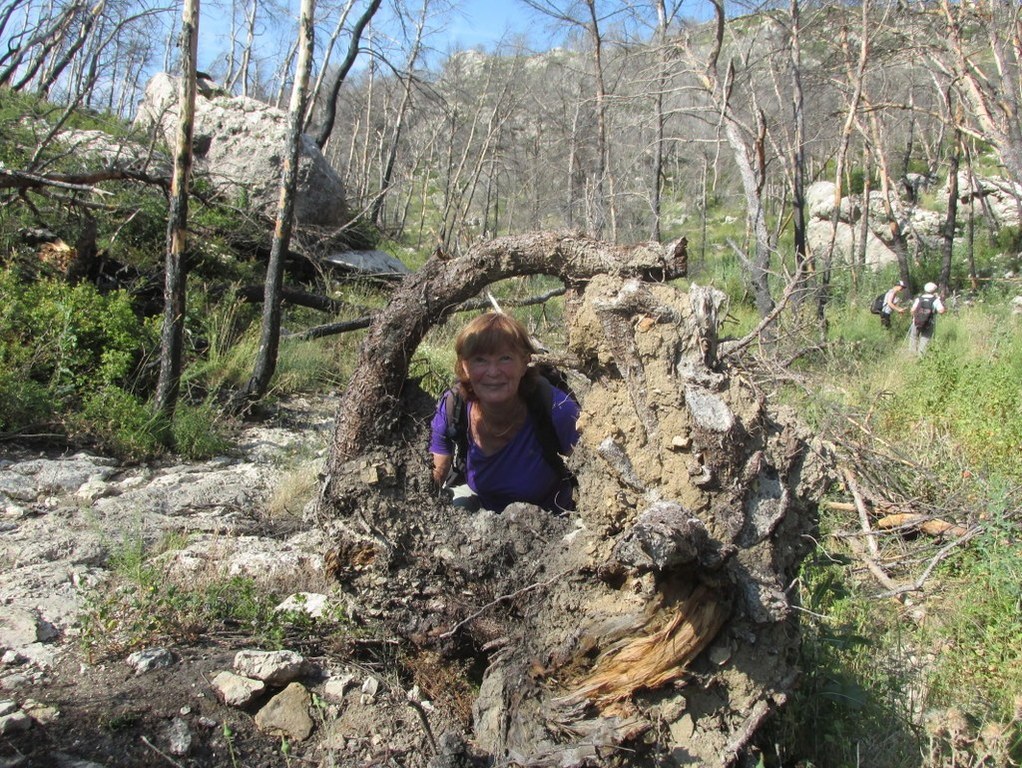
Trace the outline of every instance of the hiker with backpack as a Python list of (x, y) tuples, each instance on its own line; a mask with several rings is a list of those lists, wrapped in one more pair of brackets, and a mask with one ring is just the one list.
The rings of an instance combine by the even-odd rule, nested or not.
[(913, 300), (910, 311), (912, 319), (909, 330), (908, 342), (910, 351), (922, 356), (933, 336), (936, 324), (936, 315), (945, 313), (945, 306), (937, 293), (937, 285), (929, 281), (924, 287), (924, 292)]
[(578, 440), (577, 420), (581, 409), (569, 393), (549, 382), (531, 363), (535, 349), (524, 326), (503, 312), (488, 312), (470, 321), (456, 338), (455, 386), (441, 397), (431, 424), (430, 452), (433, 457), (433, 478), (437, 485), (449, 489), (466, 484), (481, 507), (497, 511), (516, 501), (531, 503), (550, 510), (573, 510), (574, 478), (566, 468), (563, 457), (570, 454)]
[(891, 329), (891, 316), (893, 312), (903, 313), (907, 311), (907, 307), (899, 305), (899, 295), (907, 286), (904, 281), (899, 280), (895, 285), (882, 295), (876, 303), (879, 304), (879, 312), (881, 324), (884, 328)]

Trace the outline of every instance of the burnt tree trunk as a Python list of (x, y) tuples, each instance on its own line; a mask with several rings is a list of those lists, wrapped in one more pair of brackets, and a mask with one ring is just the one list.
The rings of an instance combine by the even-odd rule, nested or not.
[[(443, 321), (462, 303), (496, 281), (516, 276), (546, 274), (559, 277), (571, 287), (602, 273), (667, 280), (686, 275), (687, 263), (686, 239), (669, 248), (652, 244), (615, 246), (578, 235), (539, 233), (501, 238), (477, 245), (463, 256), (448, 260), (438, 252), (417, 272), (407, 278), (371, 326), (360, 351), (356, 369), (341, 400), (327, 468), (328, 473), (374, 444), (384, 442), (394, 425), (397, 411), (394, 407), (407, 377), (409, 361), (428, 330)], [(329, 480), (324, 495), (330, 498)]]

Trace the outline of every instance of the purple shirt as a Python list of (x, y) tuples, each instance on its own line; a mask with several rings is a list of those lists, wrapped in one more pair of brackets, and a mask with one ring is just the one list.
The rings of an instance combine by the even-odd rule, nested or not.
[[(549, 509), (572, 509), (572, 482), (565, 479), (546, 461), (531, 413), (523, 425), (508, 444), (489, 457), (476, 445), (469, 430), (466, 463), (466, 482), (485, 508), (499, 511), (512, 502), (523, 501)], [(570, 454), (579, 437), (576, 424), (580, 410), (578, 404), (564, 392), (554, 387), (552, 393), (551, 417), (563, 455)], [(452, 455), (455, 447), (447, 436), (446, 397), (441, 397), (431, 424), (430, 453)], [(467, 406), (470, 413), (475, 403), (469, 402)]]

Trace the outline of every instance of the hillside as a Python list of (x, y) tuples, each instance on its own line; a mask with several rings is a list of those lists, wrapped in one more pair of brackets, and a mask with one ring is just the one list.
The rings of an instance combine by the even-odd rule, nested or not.
[[(543, 2), (564, 47), (434, 52), (435, 8), (353, 3), (348, 16), (318, 9), (307, 103), (287, 107), (298, 4), (251, 5), (251, 36), (196, 62), (177, 49), (180, 9), (10, 3), (0, 20), (0, 546), (5, 562), (0, 718), (2, 765), (50, 765), (59, 753), (100, 765), (518, 765), (1009, 766), (1022, 762), (1019, 448), (1022, 444), (1020, 315), (1022, 156), (1015, 121), (1020, 57), (1018, 3), (728, 6), (709, 24), (685, 19), (682, 5), (591, 4), (592, 16)], [(581, 504), (575, 514), (554, 518), (526, 505), (507, 514), (464, 517), (431, 491), (423, 429), (452, 374), (454, 334), (492, 299), (522, 320), (578, 386), (586, 434), (574, 458)], [(900, 280), (906, 307), (932, 281), (945, 306), (925, 355), (909, 354), (907, 313), (882, 326), (867, 307)], [(181, 105), (196, 87), (191, 144), (175, 148)], [(191, 153), (188, 184), (173, 175), (186, 147)], [(274, 609), (298, 592), (293, 612)]]

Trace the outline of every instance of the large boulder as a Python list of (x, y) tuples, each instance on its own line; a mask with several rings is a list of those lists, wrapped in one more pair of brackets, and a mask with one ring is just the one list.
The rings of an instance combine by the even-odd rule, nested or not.
[[(807, 228), (807, 240), (812, 252), (818, 254), (827, 252), (832, 246), (835, 255), (848, 263), (855, 260), (859, 251), (860, 234), (856, 228), (847, 223), (839, 221), (835, 227), (828, 219), (812, 219)], [(871, 230), (866, 231), (865, 265), (874, 268), (881, 268), (897, 261), (897, 254)]]
[[(206, 89), (196, 97), (193, 143), (196, 172), (206, 177), (218, 193), (237, 204), (251, 208), (268, 217), (275, 217), (287, 138), (287, 116), (285, 112), (250, 98), (229, 96), (215, 90)], [(310, 137), (303, 135), (295, 213), (297, 222), (308, 225), (338, 226), (347, 220), (343, 182)], [(158, 139), (170, 146), (174, 145), (178, 116), (179, 80), (163, 72), (153, 77), (147, 86), (136, 117), (136, 126), (154, 131)]]
[[(972, 177), (966, 172), (960, 172), (958, 177), (959, 219), (967, 218), (970, 204), (974, 204), (978, 215), (987, 215), (1000, 226), (1020, 226), (1020, 200), (1022, 200), (1022, 187), (1002, 177)], [(948, 191), (946, 186), (937, 194), (938, 202), (946, 206), (948, 197)]]

